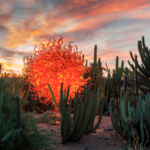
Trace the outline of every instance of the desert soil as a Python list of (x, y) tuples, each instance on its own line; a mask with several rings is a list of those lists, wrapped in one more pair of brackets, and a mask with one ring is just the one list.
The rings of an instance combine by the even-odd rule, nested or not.
[[(51, 145), (51, 147), (56, 147), (57, 144), (57, 149), (55, 150), (124, 150), (124, 147), (127, 147), (128, 144), (126, 140), (123, 140), (121, 136), (114, 131), (111, 121), (111, 118), (112, 117), (103, 115), (99, 128), (96, 131), (96, 133), (93, 133), (89, 135), (83, 135), (83, 137), (77, 142), (66, 142), (65, 144), (61, 144), (61, 127), (60, 122), (56, 121), (56, 125), (50, 125), (50, 127), (48, 123), (42, 123), (38, 124), (38, 128), (41, 130), (42, 129), (47, 129), (51, 132), (54, 131), (59, 132), (58, 134), (50, 138), (58, 139), (57, 140), (59, 141)], [(97, 115), (94, 121), (94, 124), (96, 124), (98, 120), (98, 115)], [(38, 114), (34, 114), (36, 118), (40, 116), (42, 116)], [(149, 146), (144, 149), (146, 150), (150, 150)], [(57, 116), (59, 116), (59, 113), (57, 113)], [(42, 149), (40, 150), (46, 150), (44, 149), (46, 148)], [(49, 112), (49, 110), (45, 112)]]

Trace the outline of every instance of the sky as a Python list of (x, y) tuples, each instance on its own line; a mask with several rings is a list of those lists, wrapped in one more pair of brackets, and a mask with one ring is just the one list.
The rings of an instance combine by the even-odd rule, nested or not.
[[(116, 56), (119, 56), (119, 68), (121, 65), (121, 61), (124, 60), (124, 66), (129, 68), (128, 59), (132, 65), (133, 63), (129, 52), (132, 51), (133, 55), (137, 55), (139, 64), (141, 64), (141, 59), (138, 50), (138, 41), (141, 40), (143, 35), (145, 38), (145, 43), (149, 48), (150, 42), (150, 0), (77, 0), (0, 0), (0, 63), (2, 63), (4, 68), (2, 72), (13, 71), (16, 73), (22, 73), (22, 69), (24, 68), (23, 58), (27, 56), (34, 56), (34, 47), (37, 46), (36, 51), (40, 47), (40, 43), (48, 43), (50, 39), (58, 41), (62, 35), (64, 44), (68, 45), (70, 41), (74, 51), (77, 44), (78, 51), (82, 51), (85, 59), (88, 59), (88, 65), (93, 62), (94, 54), (94, 46), (97, 45), (97, 59), (100, 57), (103, 67), (106, 68), (106, 62), (109, 70), (115, 69)], [(103, 71), (104, 75), (108, 75), (106, 71)]]

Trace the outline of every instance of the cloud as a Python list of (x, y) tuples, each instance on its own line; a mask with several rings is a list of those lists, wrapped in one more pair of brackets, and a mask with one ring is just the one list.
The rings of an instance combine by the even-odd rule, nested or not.
[(24, 55), (28, 55), (33, 54), (33, 49), (35, 45), (40, 46), (40, 43), (47, 43), (51, 39), (52, 42), (54, 38), (57, 42), (61, 34), (63, 38), (63, 45), (72, 42), (74, 42), (70, 44), (73, 46), (77, 45), (78, 49), (82, 50), (82, 54), (85, 54), (85, 59), (88, 59), (88, 62), (92, 62), (94, 53), (94, 45), (96, 44), (98, 48), (98, 54), (97, 58), (101, 57), (103, 64), (107, 63), (112, 69), (115, 65), (115, 61), (117, 54), (121, 60), (125, 60), (126, 61), (130, 59), (129, 50), (137, 54), (138, 54), (137, 44), (138, 40), (141, 40), (142, 36), (145, 36), (145, 41), (146, 45), (150, 45), (149, 36), (149, 26), (150, 22), (149, 19), (150, 17), (149, 12), (150, 2), (147, 0), (132, 1), (126, 0), (114, 0), (110, 1), (102, 0), (81, 0), (83, 1), (75, 0), (35, 0), (6, 0), (8, 1), (3, 0), (0, 4), (0, 33), (1, 43), (0, 52), (3, 59), (10, 65), (17, 65), (14, 60), (18, 57), (18, 61), (23, 58)]

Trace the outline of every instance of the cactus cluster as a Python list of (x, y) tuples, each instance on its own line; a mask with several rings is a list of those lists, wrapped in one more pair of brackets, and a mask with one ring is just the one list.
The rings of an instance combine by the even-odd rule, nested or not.
[[(84, 84), (84, 89), (81, 93), (81, 99), (79, 102), (78, 95), (78, 89), (77, 92), (75, 95), (74, 104), (74, 112), (72, 117), (71, 114), (71, 104), (72, 100), (70, 97), (68, 109), (67, 107), (67, 103), (69, 94), (69, 87), (71, 86), (68, 86), (67, 95), (66, 92), (66, 88), (64, 93), (62, 90), (63, 88), (63, 83), (61, 84), (60, 95), (60, 105), (59, 107), (52, 92), (50, 85), (48, 83), (48, 87), (51, 94), (54, 102), (56, 106), (61, 113), (62, 118), (61, 119), (61, 130), (62, 144), (63, 144), (68, 141), (77, 141), (80, 139), (81, 139), (83, 134), (89, 134), (95, 131), (99, 126), (102, 118), (103, 106), (103, 92), (100, 96), (100, 85), (98, 86), (98, 90), (90, 92), (89, 90), (89, 86), (86, 87)], [(96, 116), (99, 107), (100, 105), (101, 110), (97, 124), (94, 127), (94, 120)], [(86, 98), (85, 96), (85, 92), (87, 92)], [(84, 103), (84, 96), (86, 100)]]
[[(137, 63), (136, 62), (136, 58), (135, 60), (132, 53), (130, 50), (130, 55), (133, 61), (137, 66), (137, 75), (138, 79), (137, 83), (141, 85), (138, 86), (138, 89), (140, 89), (144, 95), (148, 93), (149, 91), (150, 93), (150, 78), (149, 80), (150, 74), (150, 50), (148, 50), (148, 47), (146, 47), (144, 39), (144, 35), (142, 38), (142, 41), (138, 41), (138, 50), (143, 64), (141, 64), (141, 66)], [(133, 64), (129, 63), (131, 62), (129, 60), (128, 63), (134, 72), (135, 72), (136, 69)]]
[[(114, 98), (111, 98), (110, 103), (110, 111), (112, 123), (117, 133), (118, 133), (125, 138), (127, 138), (129, 142), (130, 143), (131, 143), (131, 139), (135, 138), (134, 135), (136, 135), (136, 139), (138, 142), (138, 136), (140, 137), (140, 141), (141, 143), (147, 145), (145, 144), (149, 141), (150, 129), (150, 120), (149, 122), (150, 114), (150, 94), (147, 94), (145, 100), (143, 98), (142, 99), (140, 94), (138, 97), (138, 101), (137, 102), (136, 109), (133, 105), (131, 108), (130, 100), (128, 99), (127, 84), (127, 77), (125, 74), (124, 79), (124, 86), (121, 90), (120, 107), (119, 105), (120, 116), (116, 109), (113, 111)], [(135, 142), (133, 139), (133, 144), (135, 144)]]

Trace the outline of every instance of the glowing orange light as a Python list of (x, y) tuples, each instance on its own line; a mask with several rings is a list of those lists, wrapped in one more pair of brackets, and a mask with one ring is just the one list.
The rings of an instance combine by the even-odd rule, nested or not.
[[(81, 92), (82, 88), (80, 87), (87, 83), (90, 78), (90, 77), (86, 79), (83, 78), (83, 74), (90, 72), (91, 68), (91, 66), (88, 72), (85, 71), (89, 68), (87, 66), (83, 66), (84, 58), (81, 59), (78, 54), (79, 52), (72, 52), (72, 48), (69, 42), (69, 46), (68, 50), (67, 50), (64, 45), (63, 49), (61, 46), (63, 44), (62, 37), (58, 40), (58, 45), (56, 45), (56, 42), (52, 42), (52, 44), (50, 44), (51, 39), (48, 44), (45, 46), (42, 45), (43, 50), (42, 48), (40, 51), (35, 51), (35, 47), (33, 51), (38, 52), (39, 55), (34, 54), (35, 58), (33, 60), (31, 56), (31, 61), (30, 65), (28, 69), (24, 70), (28, 78), (25, 83), (29, 82), (34, 85), (33, 86), (32, 88), (29, 84), (29, 91), (32, 91), (36, 93), (35, 95), (32, 95), (33, 100), (36, 100), (36, 96), (37, 95), (38, 95), (40, 102), (48, 105), (51, 101), (49, 100), (52, 99), (51, 95), (48, 88), (48, 82), (50, 85), (53, 93), (58, 104), (60, 103), (60, 87), (62, 82), (64, 83), (63, 86), (63, 91), (68, 88), (69, 84), (70, 86), (69, 99), (74, 97), (77, 90), (78, 88), (78, 92)], [(44, 96), (44, 101), (40, 99)], [(55, 111), (58, 111), (57, 107), (55, 107)], [(78, 51), (77, 46), (76, 47), (77, 51)], [(31, 69), (30, 73), (28, 70), (30, 70)], [(79, 97), (80, 99), (80, 94)]]

